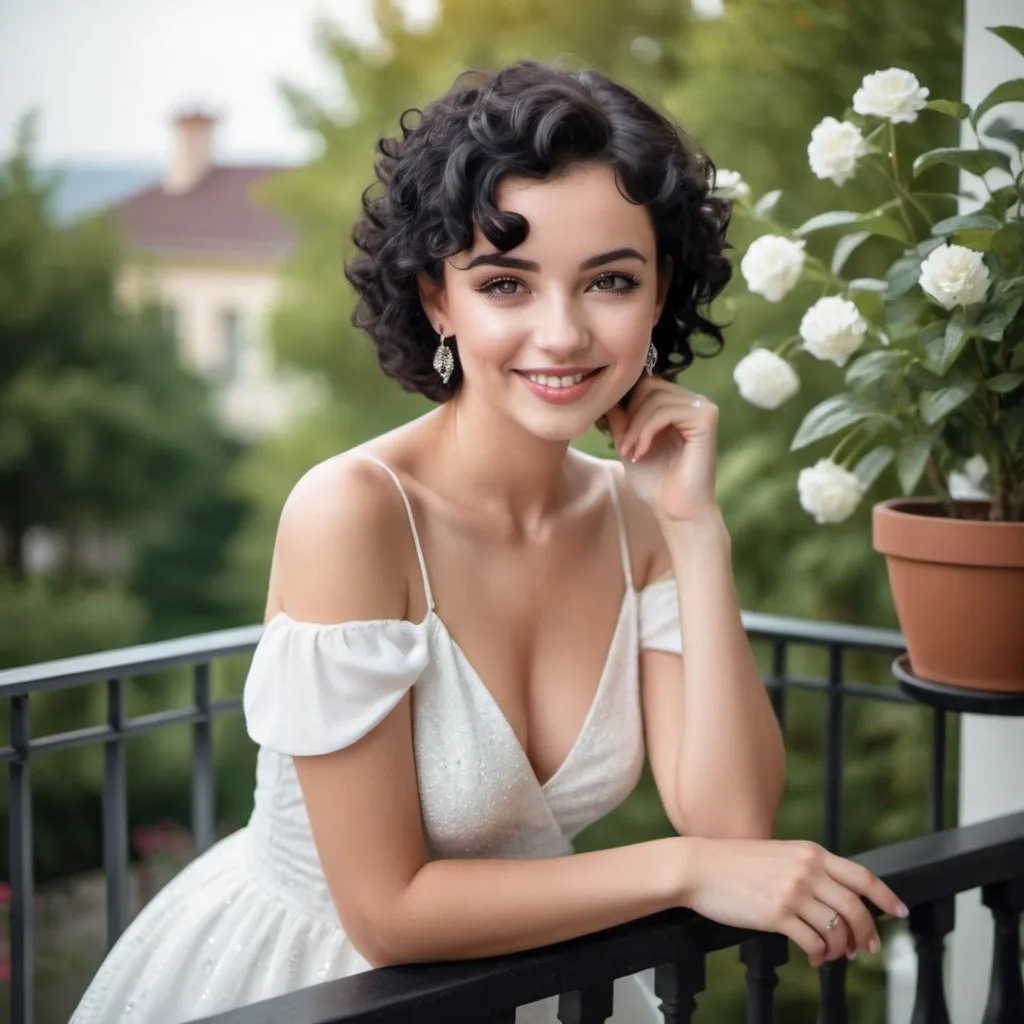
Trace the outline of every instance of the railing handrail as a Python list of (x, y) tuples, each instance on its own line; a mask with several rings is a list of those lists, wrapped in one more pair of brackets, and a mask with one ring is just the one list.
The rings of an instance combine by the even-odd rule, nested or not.
[[(0, 671), (0, 698), (64, 688), (210, 661), (224, 656), (253, 651), (262, 635), (265, 626), (257, 624), (209, 632), (33, 664)], [(906, 648), (900, 631), (789, 617), (768, 613), (742, 612), (744, 628), (751, 637), (826, 646), (900, 652)]]
[[(507, 956), (453, 963), (385, 968), (328, 982), (203, 1019), (203, 1024), (269, 1024), (285, 1019), (291, 1024), (343, 1024), (348, 1021), (397, 1020), (403, 1012), (418, 1014), (410, 1019), (463, 1020), (466, 1006), (474, 1006), (474, 1018), (485, 1019), (491, 1014), (560, 992), (586, 988), (599, 979), (619, 977), (668, 962), (700, 961), (705, 954), (762, 934), (723, 926), (684, 909), (661, 913), (571, 941)], [(878, 874), (911, 907), (1019, 876), (1024, 864), (1024, 812), (881, 847), (852, 858)]]

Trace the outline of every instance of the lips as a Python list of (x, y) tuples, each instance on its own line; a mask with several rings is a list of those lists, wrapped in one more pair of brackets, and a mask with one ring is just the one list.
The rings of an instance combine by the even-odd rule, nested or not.
[(603, 371), (604, 367), (593, 368), (581, 367), (559, 367), (561, 368), (543, 369), (515, 370), (515, 374), (534, 395), (551, 404), (567, 404), (582, 398), (590, 388), (593, 382)]

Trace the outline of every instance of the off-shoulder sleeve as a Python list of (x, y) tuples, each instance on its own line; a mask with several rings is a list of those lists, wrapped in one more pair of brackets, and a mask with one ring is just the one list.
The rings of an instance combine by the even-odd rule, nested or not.
[(641, 650), (658, 650), (678, 654), (682, 653), (682, 643), (675, 578), (668, 578), (645, 587), (640, 593), (639, 616), (639, 641)]
[(279, 753), (296, 756), (321, 754), (345, 748), (370, 732), (394, 708), (420, 675), (428, 662), (427, 625), (398, 621), (361, 622), (324, 625), (296, 621), (282, 613), (269, 622), (254, 654), (244, 688), (243, 703), (247, 732), (257, 743)]

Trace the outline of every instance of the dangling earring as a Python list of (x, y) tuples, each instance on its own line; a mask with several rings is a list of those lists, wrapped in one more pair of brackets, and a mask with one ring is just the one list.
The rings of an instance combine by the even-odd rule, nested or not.
[(439, 336), (439, 344), (435, 351), (432, 365), (446, 386), (454, 370), (455, 363), (452, 351), (445, 343), (446, 338), (443, 330), (443, 326), (439, 326), (438, 330)]
[(652, 375), (656, 366), (658, 354), (656, 347), (651, 340), (646, 356), (645, 369), (647, 374)]

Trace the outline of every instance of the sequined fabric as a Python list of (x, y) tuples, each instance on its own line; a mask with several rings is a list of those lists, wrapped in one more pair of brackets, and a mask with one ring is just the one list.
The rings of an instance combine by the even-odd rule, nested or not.
[[(638, 675), (640, 645), (678, 651), (680, 643), (674, 581), (635, 591), (622, 538), (626, 591), (600, 682), (579, 737), (557, 773), (541, 786), (508, 721), (434, 610), (422, 557), (429, 612), (422, 623), (388, 621), (316, 625), (279, 616), (268, 625), (250, 668), (245, 694), (246, 725), (259, 744), (254, 810), (247, 826), (198, 857), (145, 907), (107, 957), (73, 1017), (72, 1024), (111, 1024), (116, 1021), (177, 1024), (369, 968), (343, 931), (325, 884), (291, 756), (343, 748), (373, 728), (411, 687), (415, 754), (424, 827), (431, 857), (554, 857), (571, 853), (574, 836), (618, 805), (638, 783), (644, 756)], [(616, 982), (614, 1024), (655, 1024), (662, 1020), (646, 977), (635, 976)], [(519, 1009), (516, 1024), (557, 1024), (557, 1000), (549, 999)]]

